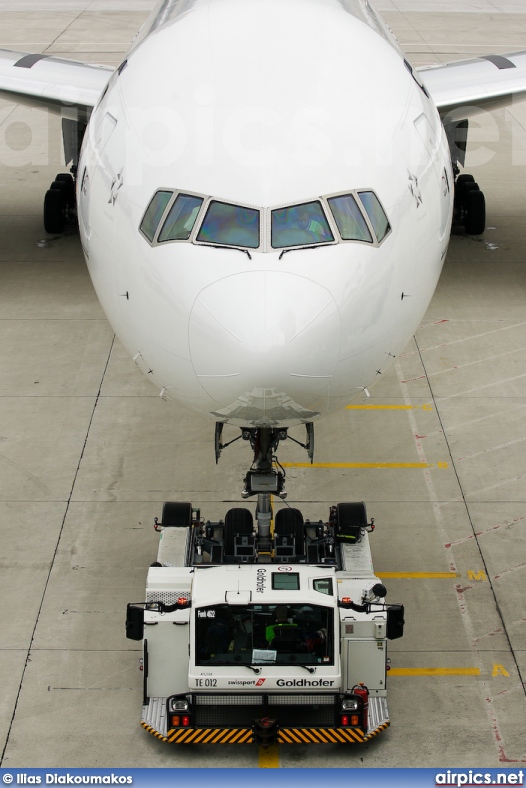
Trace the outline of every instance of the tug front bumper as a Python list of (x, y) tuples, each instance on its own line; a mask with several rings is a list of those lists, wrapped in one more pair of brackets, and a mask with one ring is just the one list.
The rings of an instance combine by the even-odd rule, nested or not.
[[(239, 706), (226, 706), (214, 705), (214, 716), (210, 715), (209, 724), (199, 719), (186, 727), (174, 727), (169, 724), (169, 716), (167, 712), (167, 698), (151, 698), (143, 708), (141, 724), (144, 729), (162, 741), (177, 744), (269, 744), (275, 742), (282, 744), (346, 744), (363, 743), (387, 728), (390, 724), (386, 698), (370, 697), (367, 731), (360, 727), (343, 727), (332, 724), (322, 724), (329, 720), (315, 720), (317, 713), (322, 718), (327, 716), (327, 709), (310, 704), (308, 725), (289, 725), (285, 717), (290, 717), (291, 708), (296, 711), (298, 722), (305, 719), (306, 707), (300, 703), (296, 706), (291, 703), (287, 705), (282, 725), (278, 720), (270, 720), (266, 717), (258, 719), (256, 709), (252, 710), (252, 719), (235, 724), (235, 717), (244, 717)], [(309, 700), (315, 700), (310, 695)]]

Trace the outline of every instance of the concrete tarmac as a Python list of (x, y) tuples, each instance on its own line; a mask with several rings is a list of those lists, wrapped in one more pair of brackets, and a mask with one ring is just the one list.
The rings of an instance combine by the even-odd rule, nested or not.
[[(406, 635), (392, 644), (389, 687), (390, 729), (365, 746), (281, 746), (266, 756), (254, 746), (178, 747), (163, 744), (140, 729), (141, 681), (137, 644), (124, 638), (125, 603), (143, 599), (146, 568), (155, 557), (157, 537), (151, 525), (164, 500), (190, 500), (213, 520), (240, 500), (241, 480), (251, 460), (246, 444), (237, 443), (214, 465), (213, 424), (162, 399), (116, 341), (93, 292), (76, 231), (48, 237), (41, 222), (44, 193), (62, 165), (59, 122), (48, 114), (0, 103), (0, 590), (0, 748), (3, 767), (514, 767), (526, 764), (526, 599), (526, 222), (526, 106), (517, 104), (474, 123), (466, 170), (473, 173), (487, 197), (487, 230), (481, 238), (454, 233), (441, 281), (421, 327), (392, 370), (371, 389), (371, 398), (322, 422), (316, 428), (316, 463), (334, 463), (334, 467), (299, 467), (306, 460), (300, 448), (286, 444), (279, 457), (287, 462), (289, 501), (311, 518), (325, 517), (332, 502), (364, 499), (378, 526), (371, 539), (376, 570), (385, 578), (390, 600), (406, 605)], [(117, 65), (152, 3), (114, 0), (0, 0), (0, 47)], [(381, 0), (379, 6), (415, 66), (526, 48), (526, 1)]]

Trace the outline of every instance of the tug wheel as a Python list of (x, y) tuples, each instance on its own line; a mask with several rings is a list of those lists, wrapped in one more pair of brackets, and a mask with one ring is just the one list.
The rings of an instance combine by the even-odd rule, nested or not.
[(192, 523), (192, 504), (188, 502), (166, 502), (163, 504), (162, 519), (161, 523), (163, 527), (190, 527)]

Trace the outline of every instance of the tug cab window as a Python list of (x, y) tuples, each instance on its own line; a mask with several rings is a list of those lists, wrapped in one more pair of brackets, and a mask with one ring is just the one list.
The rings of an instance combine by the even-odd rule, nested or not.
[(288, 573), (272, 572), (272, 590), (300, 590), (299, 577), (299, 573)]
[(320, 201), (314, 201), (293, 206), (271, 210), (271, 248), (284, 248), (334, 242), (334, 238), (324, 213)]
[(198, 215), (201, 206), (203, 202), (203, 198), (180, 193), (171, 207), (157, 240), (160, 242), (178, 240), (188, 240)]
[(152, 242), (160, 222), (173, 193), (172, 191), (157, 191), (153, 197), (144, 215), (140, 225), (140, 230), (150, 242)]
[(313, 589), (318, 592), (329, 595), (333, 595), (333, 587), (332, 578), (327, 578), (315, 579), (313, 582)]
[(380, 243), (391, 229), (386, 215), (376, 195), (370, 191), (363, 191), (358, 194), (370, 220), (377, 238)]
[(196, 609), (196, 665), (302, 664), (309, 665), (334, 664), (334, 608), (317, 605), (296, 603), (291, 604), (254, 605), (238, 606), (223, 604)]
[(209, 205), (204, 219), (199, 230), (196, 240), (205, 243), (256, 249), (260, 244), (260, 214), (258, 210), (245, 207), (212, 200)]
[(338, 229), (343, 240), (350, 240), (363, 241), (372, 243), (372, 237), (364, 217), (353, 195), (350, 194), (329, 198), (328, 202), (336, 222)]

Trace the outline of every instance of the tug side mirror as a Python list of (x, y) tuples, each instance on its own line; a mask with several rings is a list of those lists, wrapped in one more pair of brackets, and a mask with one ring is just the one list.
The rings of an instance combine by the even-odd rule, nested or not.
[(400, 604), (392, 604), (387, 607), (387, 638), (393, 640), (403, 636), (404, 626), (404, 606)]
[(127, 604), (126, 627), (126, 638), (138, 641), (143, 640), (144, 620), (144, 606), (139, 607), (132, 603)]

